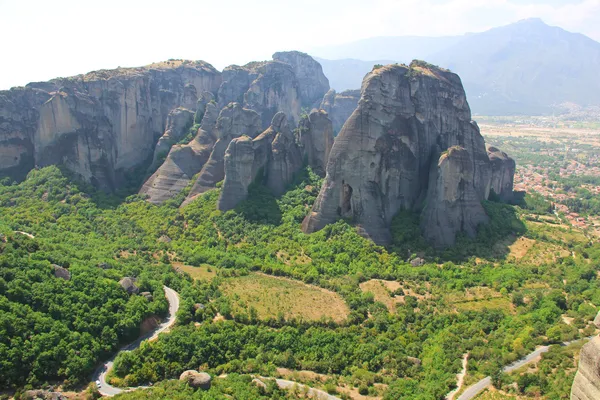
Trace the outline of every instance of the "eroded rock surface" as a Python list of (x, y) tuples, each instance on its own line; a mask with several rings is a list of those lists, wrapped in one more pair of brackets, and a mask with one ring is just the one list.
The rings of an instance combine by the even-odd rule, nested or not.
[(581, 350), (578, 369), (572, 387), (570, 400), (595, 400), (600, 399), (600, 336), (595, 336), (592, 340), (584, 345)]
[(225, 178), (225, 169), (224, 165), (225, 153), (228, 146), (232, 139), (245, 135), (252, 138), (256, 137), (261, 130), (260, 116), (255, 111), (244, 108), (238, 103), (231, 103), (221, 110), (216, 125), (216, 132), (217, 140), (213, 148), (209, 158), (203, 167), (186, 200), (186, 204), (202, 193), (215, 188), (216, 184)]
[(140, 190), (140, 194), (146, 194), (149, 201), (155, 204), (161, 203), (175, 196), (189, 184), (192, 179), (202, 168), (209, 158), (216, 140), (215, 128), (218, 114), (216, 103), (209, 103), (203, 106), (205, 111), (200, 128), (192, 141), (185, 145), (176, 145), (172, 147), (163, 163), (157, 170), (144, 184)]
[(489, 219), (482, 205), (473, 183), (473, 163), (469, 154), (463, 147), (453, 146), (439, 158), (437, 165), (432, 166), (430, 173), (426, 204), (421, 216), (421, 227), (424, 237), (429, 241), (442, 248), (454, 245), (456, 234), (461, 231), (472, 237), (476, 236), (478, 224), (487, 223)]
[(325, 95), (319, 107), (328, 113), (333, 125), (334, 135), (338, 134), (346, 121), (357, 107), (361, 95), (360, 90), (348, 90), (338, 93), (335, 90), (331, 89)]
[(302, 147), (303, 155), (315, 173), (323, 177), (325, 176), (326, 167), (330, 152), (334, 142), (332, 122), (324, 110), (313, 110), (309, 115), (300, 122), (297, 132), (297, 140)]
[(167, 154), (173, 144), (184, 138), (193, 123), (195, 113), (183, 107), (178, 107), (170, 112), (167, 117), (166, 128), (164, 133), (157, 142), (154, 154), (154, 161)]
[(494, 191), (494, 193), (498, 195), (500, 199), (506, 202), (510, 202), (513, 198), (513, 193), (514, 177), (516, 166), (515, 161), (504, 152), (493, 146), (487, 146), (487, 151), (490, 161), (491, 170), (490, 189)]
[[(327, 175), (312, 211), (303, 222), (303, 230), (309, 234), (340, 218), (350, 218), (357, 224), (361, 233), (380, 244), (391, 243), (389, 227), (393, 216), (401, 209), (421, 210), (430, 184), (430, 169), (437, 164), (440, 154), (453, 146), (460, 146), (469, 157), (472, 193), (467, 196), (456, 195), (458, 201), (474, 196), (477, 201), (484, 200), (490, 177), (489, 161), (484, 142), (477, 125), (472, 121), (469, 106), (459, 77), (451, 72), (420, 62), (413, 62), (410, 67), (402, 65), (390, 65), (375, 69), (364, 78), (358, 106), (344, 125), (334, 143), (327, 166)], [(440, 227), (448, 231), (461, 231), (463, 226)], [(443, 208), (443, 204), (427, 204), (430, 211)], [(444, 180), (452, 181), (445, 172)]]
[(103, 188), (112, 189), (120, 185), (118, 171), (127, 170), (143, 163), (152, 157), (156, 141), (164, 132), (167, 116), (171, 110), (180, 106), (194, 110), (198, 93), (208, 90), (216, 92), (221, 83), (221, 74), (209, 64), (202, 61), (174, 61), (137, 68), (123, 68), (97, 71), (69, 78), (61, 78), (43, 83), (33, 83), (23, 87), (0, 92), (0, 172), (14, 176), (22, 175), (37, 165), (41, 167), (52, 164), (62, 164), (85, 180)]
[(219, 210), (226, 211), (234, 208), (247, 197), (249, 185), (257, 179), (262, 179), (275, 195), (281, 195), (296, 173), (302, 167), (302, 158), (285, 114), (280, 112), (274, 116), (270, 127), (254, 139), (248, 136), (233, 139), (227, 149), (225, 156), (225, 178), (221, 194), (217, 206)]
[(296, 51), (290, 51), (286, 52), (277, 52), (272, 55), (274, 60), (281, 61), (291, 65), (298, 81), (302, 105), (308, 107), (314, 107), (318, 106), (322, 99), (329, 89), (329, 82), (327, 78), (324, 74), (321, 65), (310, 56), (308, 54)]
[(210, 389), (211, 385), (211, 376), (204, 372), (199, 372), (195, 370), (188, 370), (183, 372), (180, 376), (179, 380), (184, 381), (191, 387), (206, 390)]

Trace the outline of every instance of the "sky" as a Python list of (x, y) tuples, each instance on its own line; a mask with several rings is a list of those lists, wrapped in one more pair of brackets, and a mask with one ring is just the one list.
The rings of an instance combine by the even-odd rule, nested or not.
[(532, 17), (542, 18), (547, 24), (578, 32), (600, 41), (600, 0), (294, 0), (161, 0), (100, 0), (0, 0), (0, 90), (61, 76), (69, 76), (105, 68), (138, 66), (172, 58), (201, 59), (209, 62), (219, 69), (231, 64), (244, 64), (249, 61), (270, 59), (274, 51), (297, 50), (309, 52), (314, 48), (378, 36), (398, 36), (402, 35), (441, 36), (478, 32)]

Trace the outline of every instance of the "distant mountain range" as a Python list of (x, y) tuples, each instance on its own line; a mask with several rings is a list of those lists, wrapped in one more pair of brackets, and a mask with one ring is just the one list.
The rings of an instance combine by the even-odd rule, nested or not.
[(336, 46), (315, 48), (310, 53), (317, 57), (333, 88), (340, 90), (359, 88), (363, 77), (374, 65), (395, 62), (407, 63), (414, 59), (422, 59), (458, 73), (462, 78), (473, 113), (484, 115), (530, 115), (560, 113), (566, 104), (584, 107), (600, 105), (600, 43), (580, 34), (549, 26), (539, 19), (528, 19), (480, 33), (471, 33), (461, 36), (439, 37), (377, 37)]

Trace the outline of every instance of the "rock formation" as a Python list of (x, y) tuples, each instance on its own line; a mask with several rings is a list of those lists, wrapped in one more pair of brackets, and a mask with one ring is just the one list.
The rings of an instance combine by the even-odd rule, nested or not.
[(119, 283), (124, 290), (129, 294), (135, 294), (139, 293), (139, 287), (135, 284), (136, 280), (135, 278), (129, 277), (123, 277), (119, 282)]
[(303, 150), (303, 154), (308, 164), (312, 168), (314, 172), (324, 177), (329, 154), (334, 141), (332, 123), (327, 114), (324, 110), (313, 110), (307, 117), (301, 120), (297, 132), (297, 140), (301, 145)]
[(170, 112), (167, 117), (166, 128), (165, 132), (159, 139), (156, 145), (154, 153), (153, 161), (157, 161), (161, 157), (168, 153), (172, 145), (179, 141), (186, 135), (194, 120), (194, 112), (182, 107), (178, 107)]
[(195, 107), (197, 94), (206, 90), (216, 92), (221, 82), (221, 74), (210, 65), (201, 61), (175, 61), (138, 68), (125, 68), (98, 71), (69, 78), (60, 78), (44, 83), (33, 83), (23, 87), (0, 92), (0, 172), (17, 178), (36, 166), (62, 164), (85, 180), (103, 188), (111, 189), (119, 185), (118, 171), (133, 168), (150, 159), (154, 151), (156, 140), (163, 134), (167, 117), (170, 111), (180, 106), (191, 109)]
[(329, 81), (323, 72), (320, 64), (307, 54), (296, 51), (291, 51), (287, 52), (277, 52), (272, 56), (273, 60), (284, 62), (292, 66), (295, 75), (298, 81), (301, 101), (302, 105), (306, 107), (317, 107), (321, 101), (323, 97), (329, 90)]
[(583, 346), (580, 353), (579, 366), (571, 390), (571, 400), (595, 400), (600, 399), (600, 336), (595, 336), (592, 340)]
[(346, 121), (357, 107), (360, 96), (361, 98), (360, 90), (347, 90), (337, 94), (334, 89), (330, 89), (325, 95), (319, 107), (328, 113), (333, 125), (334, 136), (338, 134)]
[(473, 184), (473, 163), (469, 154), (463, 147), (453, 146), (440, 156), (438, 163), (430, 169), (429, 184), (425, 206), (422, 213), (421, 225), (424, 236), (427, 240), (439, 247), (448, 247), (454, 245), (457, 230), (461, 230), (471, 237), (476, 235), (478, 225), (490, 221), (481, 204), (481, 199), (478, 195)]
[(191, 387), (206, 390), (210, 389), (211, 385), (211, 376), (204, 372), (199, 372), (195, 370), (188, 370), (183, 372), (180, 376), (179, 381), (185, 381)]
[(502, 201), (509, 202), (513, 199), (513, 188), (516, 165), (515, 161), (504, 152), (493, 146), (488, 146), (487, 149), (488, 156), (490, 160), (491, 171), (490, 188)]
[(71, 275), (69, 270), (65, 268), (55, 264), (52, 264), (52, 268), (54, 272), (54, 275), (56, 278), (60, 278), (67, 281), (71, 279)]
[(216, 125), (216, 132), (217, 140), (213, 148), (208, 160), (203, 166), (198, 177), (189, 194), (186, 203), (192, 200), (199, 195), (207, 191), (215, 188), (216, 184), (225, 178), (224, 160), (225, 156), (225, 152), (232, 139), (245, 135), (255, 138), (261, 130), (261, 124), (259, 115), (255, 111), (243, 108), (239, 103), (231, 103), (221, 110)]
[(217, 205), (218, 209), (224, 211), (232, 209), (247, 197), (249, 185), (257, 179), (262, 179), (275, 195), (281, 195), (296, 173), (302, 167), (302, 160), (299, 148), (296, 144), (285, 114), (280, 112), (274, 116), (270, 127), (253, 140), (250, 136), (245, 136), (232, 140), (227, 149), (225, 156), (225, 178), (221, 194)]
[[(380, 244), (391, 243), (389, 227), (393, 216), (401, 209), (421, 210), (427, 195), (432, 202), (427, 204), (427, 216), (440, 215), (444, 209), (463, 210), (467, 204), (485, 199), (490, 177), (489, 160), (483, 139), (476, 124), (471, 121), (471, 114), (460, 79), (456, 74), (415, 60), (409, 67), (402, 65), (389, 65), (375, 69), (364, 78), (359, 105), (344, 125), (333, 145), (327, 166), (327, 175), (312, 211), (303, 221), (303, 230), (309, 234), (340, 218), (350, 218), (357, 224), (361, 233)], [(455, 233), (470, 227), (455, 224), (467, 218), (469, 223), (484, 219), (457, 215), (445, 220), (437, 219), (446, 226), (424, 225), (424, 234), (441, 247), (453, 242)], [(469, 193), (455, 193), (456, 203), (450, 206), (442, 203), (448, 194), (440, 184), (458, 184), (457, 190)], [(461, 150), (456, 149), (457, 160), (445, 156), (437, 163), (442, 153), (454, 146), (461, 146)], [(460, 177), (449, 176), (452, 172), (464, 174)], [(437, 236), (433, 231), (439, 229), (445, 233)], [(472, 174), (467, 180), (465, 173)]]
[(216, 136), (215, 129), (218, 113), (216, 103), (209, 103), (203, 106), (205, 110), (201, 125), (194, 139), (186, 145), (176, 145), (172, 147), (164, 162), (152, 176), (142, 186), (140, 193), (148, 196), (148, 201), (156, 204), (161, 203), (173, 197), (186, 187), (207, 161), (215, 144)]

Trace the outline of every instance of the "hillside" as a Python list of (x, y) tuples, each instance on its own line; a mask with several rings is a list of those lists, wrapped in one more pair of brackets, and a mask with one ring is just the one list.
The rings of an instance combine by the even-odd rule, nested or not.
[(591, 106), (600, 104), (600, 81), (596, 78), (600, 65), (600, 43), (580, 34), (549, 26), (539, 19), (530, 19), (479, 33), (468, 34), (458, 37), (423, 38), (419, 37), (377, 37), (334, 47), (314, 49), (313, 54), (329, 60), (323, 63), (326, 76), (344, 70), (343, 79), (339, 76), (331, 82), (334, 89), (359, 88), (360, 76), (366, 66), (358, 62), (348, 63), (345, 58), (368, 60), (385, 59), (408, 63), (411, 59), (424, 59), (449, 69), (459, 74), (463, 80), (473, 112), (482, 115), (522, 115), (558, 113), (564, 111), (563, 103), (572, 103), (581, 106)]

